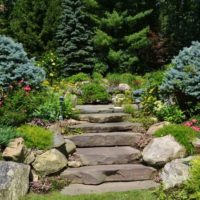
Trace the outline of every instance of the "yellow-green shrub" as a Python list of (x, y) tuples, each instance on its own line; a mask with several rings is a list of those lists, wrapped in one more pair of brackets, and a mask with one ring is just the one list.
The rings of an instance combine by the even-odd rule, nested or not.
[(23, 125), (17, 129), (19, 133), (20, 136), (24, 138), (26, 146), (30, 148), (44, 149), (48, 149), (51, 148), (53, 141), (53, 133), (50, 131), (44, 128), (38, 126), (32, 125)]

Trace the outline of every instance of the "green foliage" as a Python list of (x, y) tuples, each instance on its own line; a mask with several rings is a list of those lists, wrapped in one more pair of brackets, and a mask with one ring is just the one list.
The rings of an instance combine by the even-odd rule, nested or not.
[(134, 106), (130, 104), (127, 104), (123, 105), (124, 112), (129, 114), (133, 116), (134, 116), (134, 115), (136, 111), (137, 110), (133, 107)]
[(193, 154), (194, 150), (194, 148), (192, 144), (193, 139), (197, 136), (197, 132), (195, 132), (192, 128), (181, 125), (172, 125), (174, 124), (165, 126), (157, 131), (156, 130), (155, 136), (160, 137), (167, 135), (171, 135), (174, 136), (177, 141), (184, 146), (189, 154)]
[(1, 147), (6, 147), (11, 139), (13, 139), (19, 136), (18, 135), (18, 134), (16, 129), (11, 127), (6, 126), (2, 126), (1, 124), (0, 129), (0, 147), (3, 148)]
[[(39, 105), (38, 105), (33, 114), (34, 117), (44, 119), (50, 121), (54, 121), (58, 120), (60, 115), (61, 115), (60, 110), (60, 100), (59, 102), (60, 95), (57, 93), (53, 92), (49, 92), (45, 94), (45, 100)], [(73, 108), (73, 104), (71, 100), (71, 96), (68, 94), (64, 99), (64, 101), (62, 107), (62, 114), (64, 118), (76, 117), (77, 113)]]
[(53, 133), (50, 131), (41, 127), (30, 125), (23, 125), (17, 129), (19, 133), (20, 136), (24, 138), (26, 146), (29, 148), (35, 148), (43, 150), (51, 148), (53, 143)]
[(82, 72), (79, 73), (71, 76), (67, 79), (69, 82), (74, 84), (78, 82), (89, 81), (90, 79), (90, 77), (86, 74)]
[(45, 78), (45, 73), (42, 69), (35, 66), (34, 65), (32, 60), (28, 59), (27, 55), (24, 50), (22, 44), (16, 42), (10, 38), (4, 36), (0, 36), (0, 75), (1, 73), (0, 80), (0, 86), (4, 87), (4, 88), (14, 84), (14, 83), (22, 80), (28, 85), (34, 86), (38, 86)]
[(56, 53), (52, 52), (48, 52), (40, 59), (41, 60), (37, 62), (38, 66), (43, 68), (44, 70), (45, 68), (46, 74), (46, 78), (47, 76), (48, 80), (50, 80), (51, 85), (53, 84), (53, 80), (56, 79), (57, 79), (63, 75), (61, 74), (63, 62), (62, 61), (58, 56)]
[(10, 24), (11, 31), (14, 38), (23, 43), (26, 49), (31, 55), (35, 55), (40, 56), (43, 52), (51, 47), (51, 49), (55, 49), (55, 34), (58, 24), (59, 17), (61, 12), (61, 6), (60, 8), (61, 0), (40, 0), (36, 1), (22, 0), (17, 0), (14, 7), (13, 11), (11, 15)]
[(165, 0), (161, 1), (157, 1), (159, 7), (160, 17), (159, 21), (161, 26), (160, 31), (170, 39), (170, 45), (169, 43), (170, 48), (170, 52), (172, 55), (177, 52), (182, 48), (190, 45), (191, 41), (196, 41), (200, 39), (200, 24), (199, 17), (198, 13), (200, 8), (200, 2), (195, 0), (186, 0), (182, 1), (176, 0)]
[(11, 91), (7, 94), (8, 96), (3, 99), (3, 104), (0, 108), (0, 116), (1, 114), (0, 120), (0, 124), (15, 126), (16, 126), (25, 122), (31, 119), (32, 118), (32, 114), (34, 111), (44, 100), (46, 98), (43, 93), (32, 91), (28, 93), (23, 90), (24, 89), (19, 88)]
[(180, 123), (184, 121), (185, 120), (185, 116), (183, 112), (178, 106), (174, 105), (172, 105), (162, 104), (162, 105), (158, 107), (160, 108), (154, 108), (154, 112), (157, 118), (161, 121), (166, 121), (174, 123)]
[(93, 41), (94, 45), (97, 56), (97, 66), (103, 66), (105, 70), (108, 65), (107, 71), (112, 72), (118, 73), (123, 72), (132, 72), (141, 71), (140, 61), (141, 50), (145, 48), (151, 44), (147, 36), (150, 30), (147, 23), (146, 19), (151, 15), (152, 11), (151, 9), (146, 10), (145, 6), (140, 2), (131, 2), (117, 1), (119, 2), (111, 1), (107, 3), (99, 0), (92, 1), (95, 8), (91, 9), (91, 4), (89, 0), (85, 0), (84, 2), (86, 6), (88, 14), (95, 25), (94, 24), (95, 30)]
[(94, 83), (87, 83), (89, 84), (84, 84), (81, 88), (82, 93), (82, 97), (81, 97), (83, 101), (83, 102), (87, 104), (88, 102), (89, 104), (96, 103), (108, 103), (110, 100), (110, 96), (104, 87), (98, 84)]
[(69, 74), (73, 74), (81, 71), (84, 72), (89, 72), (93, 69), (94, 61), (93, 48), (91, 44), (91, 33), (90, 28), (86, 22), (86, 17), (83, 12), (84, 6), (80, 0), (62, 0), (62, 8), (63, 10), (61, 16), (61, 22), (58, 27), (57, 35), (56, 35), (58, 43), (58, 47), (57, 52), (64, 62), (64, 68), (63, 75)]

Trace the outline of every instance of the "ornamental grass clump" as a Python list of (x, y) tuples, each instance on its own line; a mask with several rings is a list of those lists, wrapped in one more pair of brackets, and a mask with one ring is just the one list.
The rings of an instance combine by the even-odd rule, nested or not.
[(155, 136), (158, 137), (162, 137), (167, 135), (171, 135), (174, 136), (177, 141), (185, 147), (189, 155), (194, 153), (194, 148), (192, 144), (192, 142), (198, 134), (197, 133), (197, 132), (192, 129), (192, 128), (181, 125), (176, 125), (173, 124), (165, 126), (164, 127), (155, 132)]
[(50, 131), (44, 128), (33, 125), (23, 125), (17, 129), (19, 133), (20, 136), (24, 138), (25, 142), (25, 143), (28, 148), (39, 149), (43, 150), (51, 148), (53, 144), (53, 133)]

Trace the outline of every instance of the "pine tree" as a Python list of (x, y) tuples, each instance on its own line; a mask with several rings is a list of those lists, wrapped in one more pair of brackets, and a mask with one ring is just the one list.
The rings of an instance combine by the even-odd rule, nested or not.
[(0, 0), (0, 35), (9, 35), (10, 33), (10, 29), (9, 22), (11, 11), (12, 13), (13, 6), (15, 2), (15, 0)]
[(101, 71), (101, 68), (107, 69), (112, 72), (135, 72), (141, 70), (141, 66), (140, 51), (148, 46), (150, 42), (147, 36), (150, 29), (147, 22), (147, 17), (149, 17), (152, 12), (151, 8), (145, 11), (143, 5), (144, 1), (138, 1), (128, 0), (128, 2), (123, 0), (112, 1), (92, 0), (84, 0), (85, 5), (88, 9), (89, 15), (97, 27), (93, 40), (98, 59), (98, 61), (95, 67), (97, 71)]
[(13, 37), (23, 44), (25, 48), (28, 53), (35, 56), (39, 56), (47, 50), (52, 50), (55, 48), (55, 44), (54, 40), (60, 14), (61, 10), (61, 5), (60, 0), (39, 0), (35, 1), (25, 0), (17, 0), (11, 15), (10, 25)]
[(86, 22), (86, 17), (83, 11), (84, 8), (80, 0), (63, 0), (62, 4), (63, 12), (61, 18), (61, 22), (58, 28), (57, 35), (57, 39), (59, 46), (57, 51), (59, 55), (63, 60), (65, 65), (65, 70), (66, 74), (71, 74), (82, 71), (83, 72), (91, 72), (93, 65), (93, 48), (91, 44), (91, 40), (90, 39), (92, 34), (89, 27)]

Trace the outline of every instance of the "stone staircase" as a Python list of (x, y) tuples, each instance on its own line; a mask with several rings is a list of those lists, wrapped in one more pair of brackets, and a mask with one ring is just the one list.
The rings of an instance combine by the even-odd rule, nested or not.
[(85, 133), (80, 135), (68, 136), (65, 138), (71, 140), (76, 144), (77, 148), (76, 155), (80, 160), (83, 166), (79, 168), (69, 168), (62, 172), (61, 176), (72, 183), (70, 186), (65, 188), (61, 193), (71, 195), (76, 194), (118, 191), (124, 191), (136, 189), (142, 189), (153, 188), (158, 185), (153, 181), (156, 175), (156, 171), (154, 168), (143, 165), (141, 157), (141, 153), (137, 146), (138, 142), (141, 138), (143, 130), (141, 124), (127, 122), (128, 115), (124, 113), (122, 108), (116, 108), (112, 105), (84, 105), (76, 107), (81, 111), (80, 119), (83, 123), (69, 127), (71, 129), (80, 129)]

